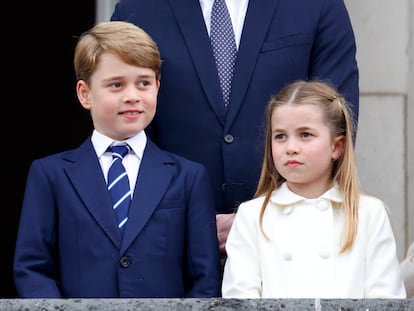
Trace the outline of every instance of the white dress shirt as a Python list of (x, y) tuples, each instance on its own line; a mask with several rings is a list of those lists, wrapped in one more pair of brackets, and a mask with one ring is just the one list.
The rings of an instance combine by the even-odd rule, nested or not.
[(240, 205), (226, 243), (227, 259), (225, 264), (222, 288), (223, 298), (320, 298), (331, 299), (393, 298), (405, 298), (406, 294), (396, 253), (396, 245), (386, 207), (382, 201), (372, 196), (361, 195), (359, 211), (358, 231), (353, 247), (344, 254), (339, 254), (343, 236), (345, 216), (339, 204), (343, 200), (338, 188), (334, 187), (318, 198), (308, 199), (291, 192), (285, 183), (273, 193), (264, 215), (263, 227), (270, 240), (264, 237), (259, 226), (259, 215), (264, 197), (253, 199)]
[[(141, 131), (135, 136), (127, 140), (122, 142), (123, 143), (127, 143), (131, 148), (131, 152), (130, 152), (124, 157), (122, 162), (127, 172), (130, 184), (131, 192), (131, 196), (133, 196), (133, 190), (134, 192), (137, 177), (144, 150), (146, 145), (147, 139), (145, 132)], [(112, 161), (112, 153), (107, 150), (110, 145), (114, 144), (122, 143), (120, 142), (116, 141), (102, 134), (95, 129), (92, 134), (91, 140), (100, 163), (106, 182), (109, 168)]]
[[(225, 0), (232, 22), (233, 28), (234, 30), (237, 49), (238, 49), (242, 32), (243, 26), (249, 0)], [(203, 14), (208, 33), (210, 34), (210, 29), (211, 13), (214, 0), (199, 0), (200, 4)]]

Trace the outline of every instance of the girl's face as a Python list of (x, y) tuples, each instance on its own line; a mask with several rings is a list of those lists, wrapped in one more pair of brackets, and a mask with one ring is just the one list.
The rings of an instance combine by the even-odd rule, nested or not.
[(342, 154), (344, 146), (344, 137), (340, 136), (332, 139), (329, 127), (323, 121), (323, 111), (319, 107), (308, 104), (303, 105), (287, 104), (278, 107), (273, 110), (271, 119), (272, 141), (272, 153), (274, 165), (281, 176), (285, 178), (290, 189), (294, 192), (307, 198), (314, 198), (321, 195), (331, 187), (331, 175), (333, 167), (333, 162)]
[(133, 136), (145, 128), (152, 120), (155, 115), (158, 91), (160, 83), (155, 77), (155, 72), (150, 69), (127, 64), (116, 55), (111, 53), (104, 53), (101, 56), (96, 70), (91, 77), (89, 85), (83, 80), (77, 82), (77, 93), (79, 100), (84, 108), (90, 110), (95, 130), (115, 140), (121, 141)]

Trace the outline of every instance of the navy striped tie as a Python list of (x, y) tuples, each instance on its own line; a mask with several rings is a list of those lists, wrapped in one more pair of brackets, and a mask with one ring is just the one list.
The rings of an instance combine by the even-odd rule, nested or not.
[(131, 193), (129, 181), (127, 173), (122, 163), (122, 160), (126, 154), (130, 151), (130, 147), (127, 145), (115, 145), (117, 146), (112, 146), (108, 149), (112, 152), (113, 159), (110, 167), (108, 173), (108, 189), (110, 193), (113, 203), (113, 208), (117, 217), (118, 226), (122, 234), (128, 219), (128, 212), (131, 199)]

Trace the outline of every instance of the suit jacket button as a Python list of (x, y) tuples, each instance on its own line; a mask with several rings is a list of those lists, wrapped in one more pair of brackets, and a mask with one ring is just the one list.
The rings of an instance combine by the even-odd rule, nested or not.
[(234, 139), (233, 135), (229, 134), (226, 134), (224, 137), (224, 141), (229, 144), (233, 143)]
[(121, 257), (120, 262), (121, 266), (124, 268), (126, 268), (130, 266), (131, 262), (130, 258), (129, 258), (125, 256), (123, 257)]

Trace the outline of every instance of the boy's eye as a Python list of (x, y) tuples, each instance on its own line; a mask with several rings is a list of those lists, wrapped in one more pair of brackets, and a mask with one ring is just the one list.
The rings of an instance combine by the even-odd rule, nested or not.
[(109, 85), (113, 88), (119, 88), (121, 85), (121, 83), (117, 82), (113, 82)]
[(150, 81), (144, 80), (142, 82), (141, 80), (138, 84), (139, 86), (143, 86), (143, 87), (147, 86), (151, 84)]

